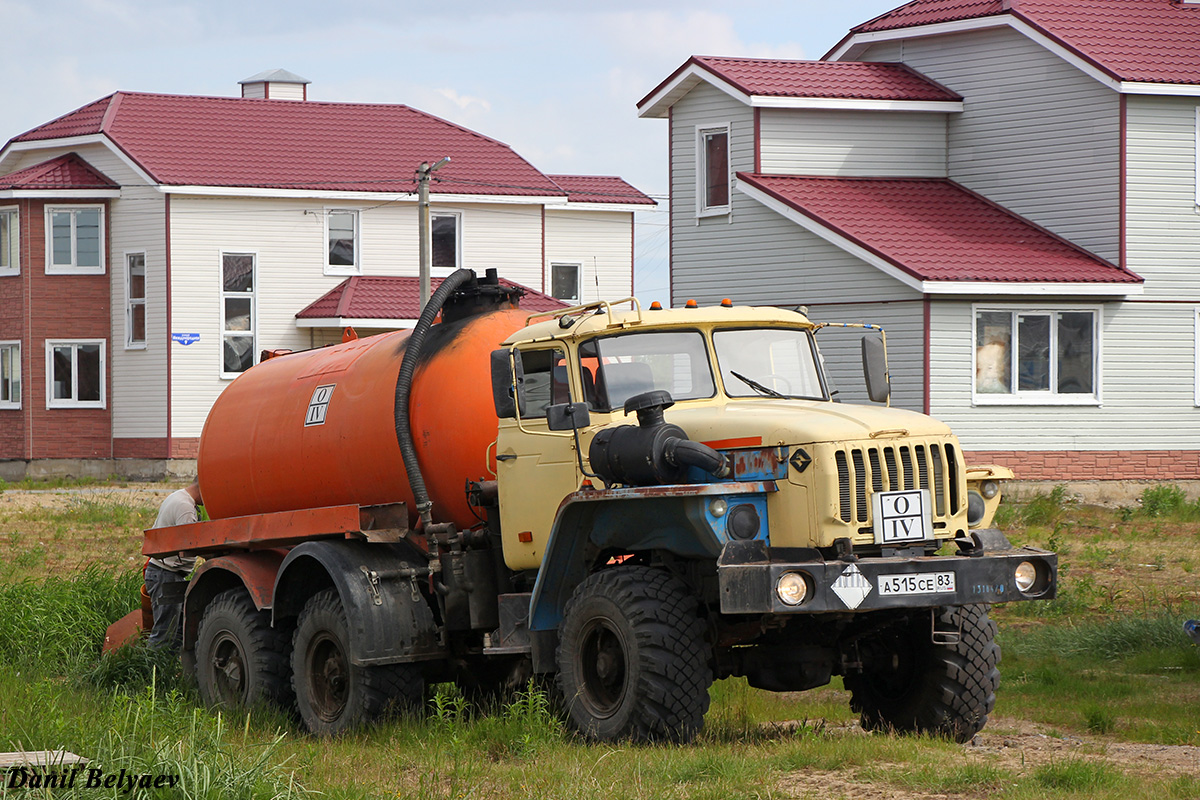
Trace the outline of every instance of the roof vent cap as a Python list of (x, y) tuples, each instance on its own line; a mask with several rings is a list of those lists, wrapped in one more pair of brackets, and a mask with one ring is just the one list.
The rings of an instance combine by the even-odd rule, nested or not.
[(239, 82), (242, 88), (242, 97), (248, 99), (264, 99), (307, 100), (307, 85), (312, 82), (285, 69), (271, 69), (259, 73)]

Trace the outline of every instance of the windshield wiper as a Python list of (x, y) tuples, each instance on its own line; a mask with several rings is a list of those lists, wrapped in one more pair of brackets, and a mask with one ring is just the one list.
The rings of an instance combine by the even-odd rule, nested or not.
[(776, 398), (786, 399), (787, 396), (739, 373), (735, 371), (730, 370), (730, 374), (739, 379), (761, 394)]

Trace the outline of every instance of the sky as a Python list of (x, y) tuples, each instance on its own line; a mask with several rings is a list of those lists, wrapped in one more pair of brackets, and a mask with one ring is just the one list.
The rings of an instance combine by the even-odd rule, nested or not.
[(408, 104), (505, 142), (543, 172), (619, 175), (660, 202), (659, 210), (636, 215), (635, 291), (643, 300), (667, 300), (666, 121), (637, 117), (636, 103), (692, 55), (819, 59), (852, 27), (901, 4), (903, 0), (740, 0), (736, 3), (686, 0), (610, 0), (604, 4), (551, 0), (458, 0), (442, 3), (377, 0), (336, 3), (295, 0), (175, 2), (168, 0), (0, 0), (0, 138), (1, 142), (117, 90), (238, 97), (238, 81), (268, 69), (285, 68), (309, 80), (310, 100)]

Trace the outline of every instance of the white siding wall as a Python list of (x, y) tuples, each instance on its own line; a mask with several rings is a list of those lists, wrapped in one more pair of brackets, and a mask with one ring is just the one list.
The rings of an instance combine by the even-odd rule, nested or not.
[(736, 291), (737, 284), (730, 271), (748, 268), (749, 260), (733, 224), (747, 209), (760, 206), (733, 188), (730, 193), (731, 214), (699, 218), (696, 214), (697, 153), (696, 126), (730, 125), (730, 173), (754, 170), (754, 130), (752, 110), (724, 93), (706, 84), (699, 84), (673, 107), (670, 138), (671, 180), (670, 186), (672, 303), (679, 306), (686, 300), (715, 285), (726, 288), (711, 290), (717, 300)]
[[(171, 210), (173, 331), (201, 334), (200, 342), (186, 346), (172, 345), (173, 436), (198, 437), (209, 409), (228, 381), (220, 378), (221, 352), (220, 309), (220, 252), (257, 252), (257, 350), (269, 348), (306, 348), (327, 339), (297, 328), (294, 314), (345, 279), (325, 274), (324, 203), (310, 200), (221, 198), (174, 195)], [(541, 212), (539, 206), (469, 204), (437, 205), (432, 210), (461, 212), (462, 265), (480, 272), (489, 267), (497, 267), (501, 276), (536, 287), (541, 281)], [(417, 221), (415, 204), (391, 204), (379, 207), (364, 202), (360, 222), (361, 264), (364, 275), (418, 275)], [(330, 203), (339, 208), (353, 208), (356, 204)]]
[(1200, 100), (1189, 98), (1130, 96), (1127, 100), (1127, 266), (1146, 279), (1145, 297), (1181, 300), (1200, 300), (1200, 211), (1197, 207), (1197, 110)]
[(549, 294), (551, 289), (550, 265), (554, 262), (580, 263), (582, 267), (580, 284), (581, 302), (590, 302), (601, 299), (614, 300), (632, 295), (632, 212), (588, 211), (584, 210), (558, 211), (548, 209), (546, 213), (546, 285), (527, 284)]
[[(808, 314), (814, 322), (870, 323), (882, 326), (886, 333), (887, 350), (892, 392), (891, 406), (923, 412), (924, 378), (924, 305), (920, 300), (889, 303), (864, 303), (844, 305), (810, 305)], [(860, 342), (864, 334), (863, 330), (826, 328), (819, 332), (817, 340), (823, 355), (827, 372), (835, 382), (842, 402), (868, 403), (862, 367)]]
[(946, 177), (946, 114), (933, 113), (763, 109), (760, 113), (761, 169), (764, 173), (857, 176), (874, 177), (895, 176)]
[[(113, 433), (114, 438), (160, 438), (166, 436), (166, 285), (165, 202), (163, 196), (145, 183), (139, 175), (103, 145), (92, 144), (70, 148), (55, 148), (20, 154), (7, 165), (15, 171), (70, 152), (76, 152), (93, 167), (121, 185), (121, 197), (110, 201), (109, 211), (110, 237), (107, 256), (111, 290), (111, 336), (107, 354), (112, 386), (111, 402)], [(147, 345), (144, 350), (125, 350), (125, 310), (126, 294), (124, 253), (141, 251), (146, 253), (146, 327)]]
[(1119, 190), (1119, 116), (1117, 95), (1021, 35), (1009, 29), (993, 29), (876, 45), (863, 54), (862, 60), (900, 60), (965, 97), (965, 111), (948, 119), (949, 177), (1111, 261), (1118, 258)]
[[(972, 405), (972, 304), (968, 301), (936, 301), (932, 310), (932, 415), (952, 425), (967, 450), (1033, 450), (1200, 449), (1200, 410), (1194, 407), (1192, 368), (1195, 358), (1195, 307), (1190, 304), (1131, 302), (1105, 303), (1102, 310), (1100, 385), (1102, 405), (1081, 407)], [(1029, 307), (1055, 308), (1054, 304), (1040, 300)]]

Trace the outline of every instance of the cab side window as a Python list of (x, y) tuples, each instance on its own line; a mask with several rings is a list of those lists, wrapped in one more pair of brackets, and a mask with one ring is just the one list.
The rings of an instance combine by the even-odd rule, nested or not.
[(546, 418), (546, 407), (554, 404), (570, 402), (567, 365), (565, 353), (557, 348), (543, 350), (526, 350), (520, 352), (524, 378), (523, 385), (524, 403), (519, 413), (522, 419)]

